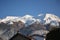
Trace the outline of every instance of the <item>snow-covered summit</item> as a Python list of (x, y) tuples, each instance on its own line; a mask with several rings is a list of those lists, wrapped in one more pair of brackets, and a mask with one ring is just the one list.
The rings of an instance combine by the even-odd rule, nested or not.
[(12, 22), (19, 21), (16, 19), (19, 19), (19, 17), (13, 16), (7, 16), (6, 18), (2, 19), (1, 19), (0, 23), (3, 22), (3, 23)]
[(60, 22), (60, 18), (57, 16), (53, 14), (46, 14), (45, 18), (43, 19), (47, 22), (44, 23), (47, 24), (51, 22), (52, 21)]
[(5, 23), (8, 23), (9, 21), (9, 24), (13, 24), (13, 22), (23, 21), (22, 22), (24, 23), (31, 24), (37, 21), (40, 22), (42, 20), (38, 19), (37, 19), (30, 15), (26, 15), (21, 17), (17, 16), (8, 16), (5, 18), (0, 20), (0, 24), (1, 22)]
[[(20, 21), (28, 25), (35, 23), (33, 22), (41, 23), (42, 21), (40, 16), (40, 18), (36, 17), (36, 19), (34, 16), (28, 15), (26, 15), (21, 17), (19, 16), (8, 16), (5, 18), (0, 20), (0, 24), (1, 22), (6, 23), (13, 24), (13, 22), (17, 22)], [(46, 21), (43, 23), (48, 24), (53, 22), (56, 23), (60, 22), (60, 18), (57, 16), (53, 14), (46, 14), (43, 20), (44, 21)], [(43, 17), (43, 14), (39, 14), (42, 15)]]

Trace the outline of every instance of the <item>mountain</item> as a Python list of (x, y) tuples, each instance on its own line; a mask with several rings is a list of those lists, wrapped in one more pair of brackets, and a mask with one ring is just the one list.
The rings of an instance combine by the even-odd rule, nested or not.
[(13, 24), (13, 22), (23, 21), (22, 22), (29, 25), (37, 21), (41, 22), (39, 21), (42, 21), (40, 19), (36, 19), (32, 16), (30, 15), (26, 15), (22, 17), (12, 16), (8, 16), (5, 18), (0, 20), (0, 24), (2, 21), (4, 23)]
[(53, 14), (46, 14), (45, 18), (43, 19), (45, 22), (45, 24), (49, 24), (49, 22), (52, 26), (53, 25), (59, 26), (60, 18), (57, 16)]
[[(41, 20), (40, 18), (37, 17), (36, 18), (34, 16), (31, 16), (31, 15), (26, 15), (21, 17), (20, 16), (8, 16), (2, 19), (0, 19), (0, 38), (2, 38), (3, 40), (7, 40), (14, 36), (17, 32), (23, 35), (25, 35), (25, 36), (29, 36), (30, 34), (34, 33), (35, 31), (38, 32), (38, 35), (39, 33), (43, 32), (42, 34), (45, 34), (44, 32), (48, 31), (47, 32), (53, 28), (59, 28), (60, 27), (60, 18), (57, 16), (53, 14), (47, 14), (45, 15), (44, 19)], [(41, 15), (39, 15), (40, 17), (41, 15), (43, 16), (42, 14)], [(41, 30), (43, 30), (42, 32)], [(44, 31), (45, 29), (46, 31)], [(40, 32), (41, 31), (41, 32)]]
[(43, 20), (45, 21), (44, 24), (47, 30), (50, 30), (54, 28), (60, 28), (60, 18), (57, 16), (53, 14), (46, 14), (45, 18)]

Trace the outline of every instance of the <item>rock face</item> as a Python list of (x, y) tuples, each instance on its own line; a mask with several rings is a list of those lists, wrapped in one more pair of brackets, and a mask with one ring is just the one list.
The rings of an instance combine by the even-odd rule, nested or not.
[(37, 31), (33, 31), (30, 35), (29, 33), (29, 37), (32, 37), (32, 39), (41, 40), (45, 40), (43, 39), (47, 36), (45, 35), (50, 31), (44, 30), (35, 30)]
[(0, 23), (0, 38), (4, 39), (2, 40), (7, 40), (14, 36), (19, 30), (20, 29), (23, 27), (25, 27), (24, 23), (20, 21), (18, 22), (14, 22), (12, 23), (14, 24), (10, 25), (4, 23)]
[(31, 33), (37, 30), (46, 30), (45, 26), (39, 23), (36, 23), (36, 22), (32, 24), (27, 27), (23, 27), (23, 28), (19, 30), (19, 34), (20, 33), (26, 36), (30, 35)]
[(45, 29), (45, 27), (41, 24), (36, 22), (32, 24), (27, 27), (24, 26), (26, 25), (22, 22), (20, 21), (18, 22), (13, 22), (13, 24), (9, 25), (7, 22), (7, 24), (2, 22), (1, 24), (0, 22), (0, 29), (1, 27), (0, 32), (0, 38), (3, 40), (8, 40), (14, 36), (17, 32), (22, 34), (23, 35), (27, 36), (33, 32), (34, 31), (43, 29), (44, 31)]
[(0, 34), (1, 34), (7, 30), (8, 28), (9, 30), (9, 26), (6, 24), (2, 22), (1, 24), (0, 22)]
[[(60, 28), (60, 26), (56, 26), (55, 24), (53, 25), (54, 24), (51, 25), (50, 23), (46, 25), (43, 25), (47, 28), (45, 29), (49, 31), (55, 29), (56, 28)], [(60, 24), (59, 23), (59, 25), (60, 25)]]
[(36, 23), (34, 23), (31, 25), (28, 26), (33, 30), (39, 30), (43, 29), (44, 31), (46, 29), (44, 25), (40, 23), (34, 22)]

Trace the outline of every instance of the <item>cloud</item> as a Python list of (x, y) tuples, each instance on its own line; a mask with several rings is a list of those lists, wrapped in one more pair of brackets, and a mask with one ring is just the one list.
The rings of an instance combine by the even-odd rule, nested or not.
[(38, 16), (43, 16), (43, 14), (39, 14)]

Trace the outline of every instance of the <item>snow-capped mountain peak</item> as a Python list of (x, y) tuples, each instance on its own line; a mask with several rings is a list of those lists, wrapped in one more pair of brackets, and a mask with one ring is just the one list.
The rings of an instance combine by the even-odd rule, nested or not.
[(7, 16), (7, 17), (1, 20), (0, 22), (6, 23), (9, 22), (15, 22), (19, 20), (16, 20), (20, 18), (19, 17), (13, 16)]
[(24, 22), (25, 23), (29, 25), (37, 21), (38, 22), (42, 21), (39, 19), (33, 18), (35, 17), (30, 15), (26, 15), (21, 18)]
[(9, 24), (13, 24), (13, 22), (17, 22), (20, 21), (24, 23), (31, 24), (37, 21), (41, 22), (40, 21), (42, 20), (38, 19), (37, 19), (30, 15), (26, 15), (21, 17), (15, 16), (8, 16), (5, 18), (0, 20), (0, 24), (1, 22), (5, 23), (8, 23), (9, 21)]
[(60, 18), (57, 16), (53, 14), (46, 14), (45, 18), (43, 19), (47, 22), (44, 23), (47, 24), (51, 22), (52, 21), (60, 22)]

